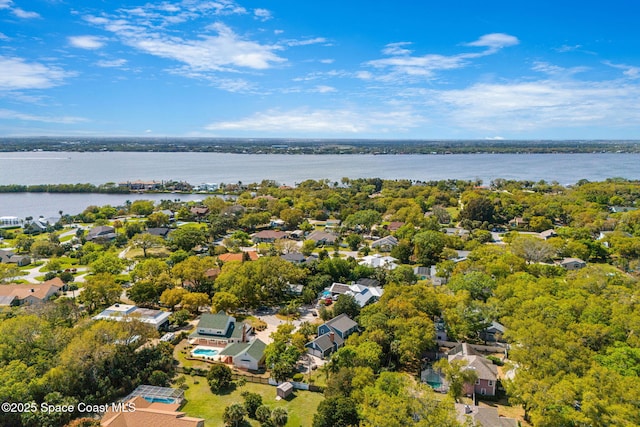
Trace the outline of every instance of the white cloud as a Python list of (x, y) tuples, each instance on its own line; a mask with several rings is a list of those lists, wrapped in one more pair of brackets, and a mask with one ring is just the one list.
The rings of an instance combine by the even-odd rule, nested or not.
[(19, 18), (26, 19), (33, 19), (42, 17), (38, 13), (30, 11), (26, 11), (20, 8), (12, 8), (12, 13)]
[(579, 49), (582, 48), (582, 45), (578, 45), (580, 44), (576, 45), (563, 45), (555, 49), (556, 51), (560, 53), (564, 53), (574, 51)]
[(67, 72), (57, 67), (49, 66), (34, 62), (30, 63), (21, 58), (0, 56), (0, 90), (42, 89), (56, 86), (62, 84), (65, 78), (76, 75), (73, 73)]
[(313, 44), (327, 43), (327, 39), (323, 37), (316, 37), (316, 38), (300, 40), (289, 40), (285, 42), (286, 45), (291, 47), (300, 46), (312, 45)]
[(41, 116), (23, 113), (5, 109), (0, 109), (0, 120), (13, 120), (32, 121), (48, 123), (67, 124), (73, 124), (87, 121), (87, 119), (79, 117), (67, 116), (58, 117), (46, 116)]
[(318, 62), (325, 64), (331, 64), (335, 62), (335, 60), (330, 58), (325, 58), (327, 59), (322, 59)]
[(364, 64), (381, 72), (377, 75), (369, 72), (361, 73), (359, 78), (369, 80), (376, 80), (388, 82), (397, 82), (405, 80), (428, 79), (433, 79), (438, 71), (457, 69), (467, 66), (470, 60), (495, 53), (502, 48), (515, 45), (519, 43), (517, 38), (508, 34), (494, 33), (484, 35), (477, 40), (463, 45), (470, 47), (485, 47), (485, 51), (473, 53), (464, 53), (453, 55), (428, 54), (420, 56), (412, 55), (413, 51), (404, 48), (411, 42), (399, 42), (386, 45), (382, 52), (390, 57), (365, 62)]
[(468, 129), (497, 132), (512, 131), (526, 131), (553, 128), (567, 128), (581, 126), (626, 126), (637, 123), (640, 118), (640, 106), (636, 103), (640, 93), (640, 87), (618, 81), (598, 82), (586, 82), (559, 80), (542, 80), (533, 82), (516, 82), (504, 84), (479, 83), (463, 89), (444, 91), (429, 91), (425, 96), (430, 98), (433, 106), (438, 106), (442, 115), (454, 125)]
[(257, 8), (258, 9), (254, 9), (254, 16), (258, 19), (262, 21), (266, 21), (272, 18), (271, 12), (267, 9)]
[(408, 55), (412, 53), (412, 51), (404, 48), (403, 46), (411, 45), (411, 42), (398, 42), (392, 43), (386, 45), (382, 52), (383, 54), (392, 56), (395, 55)]
[(118, 68), (124, 66), (127, 62), (127, 60), (123, 59), (115, 59), (113, 60), (100, 60), (96, 62), (96, 65), (100, 67), (107, 68)]
[(319, 85), (315, 87), (313, 91), (315, 92), (322, 93), (327, 93), (336, 92), (336, 90), (334, 87), (325, 85)]
[(2, 9), (9, 8), (13, 2), (11, 1), (13, 0), (0, 0), (0, 9)]
[(260, 112), (246, 118), (235, 121), (216, 122), (208, 125), (206, 129), (212, 131), (235, 131), (275, 133), (288, 134), (293, 133), (316, 134), (355, 134), (371, 132), (399, 132), (418, 125), (423, 119), (409, 111), (383, 112), (376, 111), (364, 113), (355, 112), (350, 110), (319, 110), (299, 109), (287, 111), (274, 109), (264, 112)]
[(4, 34), (0, 32), (0, 40), (7, 40), (10, 38)]
[(516, 45), (520, 44), (518, 38), (507, 34), (501, 33), (494, 33), (481, 36), (478, 40), (465, 44), (466, 46), (479, 47), (486, 47), (490, 52), (494, 52), (502, 48)]
[(87, 35), (82, 36), (74, 36), (68, 37), (68, 40), (71, 45), (78, 48), (92, 50), (98, 49), (104, 46), (105, 44), (102, 38), (95, 36)]
[(219, 21), (210, 25), (205, 29), (218, 33), (214, 35), (204, 34), (195, 39), (186, 39), (168, 32), (147, 28), (144, 23), (134, 22), (124, 19), (109, 19), (102, 17), (86, 17), (87, 21), (100, 26), (118, 36), (123, 43), (149, 54), (169, 59), (183, 63), (195, 71), (235, 71), (239, 68), (259, 70), (267, 69), (287, 60), (274, 53), (282, 48), (275, 45), (267, 45), (245, 39), (235, 33), (227, 26)]
[(574, 75), (578, 73), (584, 72), (588, 70), (588, 68), (579, 66), (577, 67), (566, 68), (555, 65), (545, 62), (538, 61), (534, 63), (533, 70), (547, 74), (551, 76), (562, 77), (569, 77)]
[(640, 67), (623, 64), (618, 64), (612, 63), (608, 61), (605, 61), (604, 64), (617, 69), (623, 70), (623, 74), (627, 77), (631, 79), (635, 79), (640, 78)]

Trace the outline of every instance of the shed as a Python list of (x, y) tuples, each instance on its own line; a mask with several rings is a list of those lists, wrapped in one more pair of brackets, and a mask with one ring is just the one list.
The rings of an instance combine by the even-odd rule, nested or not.
[(277, 386), (277, 396), (283, 399), (285, 399), (290, 396), (293, 392), (294, 388), (292, 383), (290, 382), (285, 382)]

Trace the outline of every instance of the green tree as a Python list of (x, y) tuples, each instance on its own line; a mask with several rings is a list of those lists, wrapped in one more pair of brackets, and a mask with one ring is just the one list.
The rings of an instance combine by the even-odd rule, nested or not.
[(193, 314), (197, 315), (202, 307), (210, 306), (210, 298), (206, 293), (188, 292), (182, 297), (181, 304), (184, 309), (189, 310)]
[(232, 372), (230, 368), (226, 365), (222, 364), (213, 364), (207, 374), (207, 380), (211, 390), (213, 393), (217, 393), (221, 391), (229, 388), (232, 382)]
[(443, 250), (445, 246), (445, 237), (443, 233), (430, 230), (417, 233), (413, 238), (414, 248), (414, 254), (418, 263), (425, 265), (431, 265), (436, 263), (441, 258)]
[(333, 315), (337, 316), (344, 313), (348, 315), (352, 319), (358, 316), (360, 311), (360, 307), (353, 296), (344, 294), (338, 296), (338, 298), (333, 306)]
[(169, 224), (170, 220), (169, 216), (161, 212), (153, 212), (147, 216), (147, 226), (150, 228), (165, 227)]
[(302, 222), (304, 218), (304, 214), (302, 210), (295, 208), (289, 208), (287, 209), (283, 209), (280, 213), (280, 217), (285, 223), (286, 228), (291, 230), (297, 228)]
[(154, 202), (149, 200), (134, 200), (129, 208), (129, 212), (135, 215), (139, 215), (144, 216), (150, 215), (153, 211), (154, 207)]
[(454, 359), (450, 363), (446, 358), (442, 358), (434, 364), (434, 368), (438, 369), (445, 375), (445, 379), (449, 385), (448, 393), (457, 403), (463, 394), (465, 384), (475, 384), (478, 377), (477, 371), (469, 369), (465, 360)]
[(83, 288), (83, 292), (78, 296), (78, 301), (86, 305), (90, 311), (94, 311), (98, 307), (104, 307), (112, 305), (118, 301), (122, 292), (122, 286), (116, 283), (115, 278), (112, 274), (106, 273), (99, 273), (92, 276), (88, 276), (85, 281)]
[(212, 303), (212, 311), (217, 312), (222, 311), (230, 313), (235, 311), (239, 306), (240, 301), (235, 295), (229, 292), (221, 291), (215, 294), (212, 298), (211, 305)]
[(345, 220), (343, 225), (349, 228), (360, 229), (363, 231), (369, 231), (373, 225), (380, 223), (382, 219), (380, 212), (373, 210), (369, 209), (365, 209), (354, 213), (347, 216)]
[(260, 425), (264, 425), (269, 422), (270, 422), (271, 418), (271, 410), (266, 405), (262, 405), (257, 408), (255, 414), (255, 418), (262, 424)]
[(118, 255), (112, 252), (105, 252), (97, 256), (95, 260), (91, 262), (89, 266), (92, 273), (96, 274), (107, 273), (112, 275), (116, 275), (121, 273), (125, 266), (123, 260), (118, 257)]
[(510, 243), (511, 251), (516, 255), (524, 259), (528, 263), (535, 263), (549, 260), (550, 258), (554, 256), (556, 252), (552, 245), (545, 241), (536, 237), (528, 236), (518, 236)]
[(206, 235), (202, 229), (190, 226), (184, 226), (174, 230), (169, 235), (169, 242), (174, 245), (179, 249), (189, 252), (195, 247), (206, 242)]
[(460, 214), (461, 218), (473, 221), (493, 223), (494, 221), (495, 209), (493, 203), (487, 197), (474, 197), (465, 204), (463, 209)]
[(272, 410), (271, 416), (271, 421), (275, 427), (283, 427), (287, 424), (288, 420), (288, 414), (287, 410), (283, 407), (277, 407)]
[(173, 289), (166, 289), (161, 295), (159, 299), (161, 303), (165, 306), (169, 307), (172, 312), (176, 305), (180, 304), (183, 298), (188, 292), (186, 289), (180, 288), (175, 288)]
[(244, 416), (246, 415), (246, 411), (242, 404), (238, 403), (235, 403), (230, 405), (225, 408), (223, 416), (223, 420), (226, 426), (238, 427), (242, 424), (244, 420)]
[(147, 256), (147, 251), (152, 248), (156, 248), (164, 246), (164, 240), (162, 237), (154, 235), (147, 233), (141, 233), (143, 234), (138, 234), (132, 237), (131, 242), (134, 247), (138, 248), (143, 250), (143, 254), (146, 259)]
[(354, 427), (359, 425), (360, 417), (359, 419), (356, 403), (352, 398), (338, 396), (329, 398), (321, 401), (313, 418), (313, 427)]
[(262, 406), (262, 397), (259, 393), (246, 392), (242, 392), (242, 396), (244, 400), (244, 406), (249, 417), (252, 418), (256, 418), (256, 412), (259, 407)]

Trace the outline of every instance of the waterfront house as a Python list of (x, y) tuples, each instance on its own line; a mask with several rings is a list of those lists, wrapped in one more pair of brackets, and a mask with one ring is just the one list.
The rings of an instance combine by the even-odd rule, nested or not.
[(195, 331), (190, 336), (190, 343), (218, 347), (225, 347), (230, 344), (235, 343), (248, 342), (249, 335), (252, 331), (252, 327), (248, 324), (241, 322), (236, 322), (235, 318), (226, 314), (222, 311), (215, 314), (206, 313), (202, 314)]
[(0, 228), (17, 228), (21, 226), (22, 224), (22, 219), (21, 221), (18, 217), (12, 216), (4, 216), (0, 217)]

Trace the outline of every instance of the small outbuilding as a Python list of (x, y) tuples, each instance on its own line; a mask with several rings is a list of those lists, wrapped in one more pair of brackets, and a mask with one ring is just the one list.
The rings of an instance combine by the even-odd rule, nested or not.
[(290, 382), (285, 382), (277, 386), (277, 396), (283, 399), (285, 399), (289, 397), (293, 392), (294, 388), (292, 383)]

